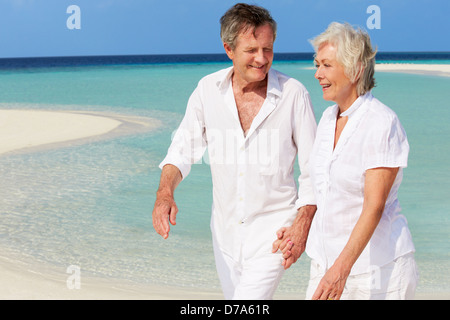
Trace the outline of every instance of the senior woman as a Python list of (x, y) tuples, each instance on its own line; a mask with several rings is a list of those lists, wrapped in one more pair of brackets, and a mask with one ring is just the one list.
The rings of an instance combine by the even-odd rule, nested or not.
[[(311, 226), (305, 252), (312, 258), (310, 280), (306, 295), (308, 299), (413, 299), (417, 280), (416, 266), (413, 254), (414, 247), (405, 217), (399, 214), (400, 208), (397, 194), (402, 180), (402, 168), (406, 167), (409, 150), (406, 134), (395, 113), (372, 95), (371, 90), (374, 86), (375, 53), (372, 48), (368, 34), (347, 24), (332, 23), (326, 31), (311, 41), (315, 49), (316, 78), (322, 88), (324, 99), (337, 103), (324, 111), (317, 130), (316, 140), (310, 157), (311, 175), (317, 202), (317, 211)], [(289, 257), (291, 250), (285, 252), (285, 258)]]

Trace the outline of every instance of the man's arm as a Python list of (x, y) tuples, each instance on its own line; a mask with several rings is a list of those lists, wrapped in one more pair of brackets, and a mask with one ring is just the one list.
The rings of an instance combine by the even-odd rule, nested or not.
[(285, 227), (280, 229), (277, 233), (277, 239), (273, 244), (273, 254), (279, 250), (283, 253), (283, 265), (285, 269), (288, 269), (292, 264), (296, 262), (301, 255), (305, 251), (306, 243), (313, 218), (317, 209), (316, 205), (307, 205), (299, 208), (298, 213), (291, 227)]
[(296, 104), (296, 109), (294, 122), (295, 126), (293, 136), (298, 149), (298, 162), (301, 173), (299, 180), (299, 194), (296, 203), (298, 210), (296, 218), (291, 227), (281, 228), (277, 233), (277, 239), (273, 244), (273, 252), (280, 250), (283, 254), (283, 265), (286, 270), (298, 259), (305, 250), (310, 227), (317, 208), (315, 204), (316, 202), (312, 187), (309, 171), (309, 158), (314, 143), (317, 126), (309, 93), (304, 92), (299, 98)]
[(180, 170), (175, 165), (168, 164), (163, 167), (161, 175), (159, 187), (157, 191), (157, 195), (152, 215), (154, 228), (158, 234), (160, 234), (164, 239), (168, 238), (170, 229), (169, 220), (172, 225), (176, 225), (176, 214), (179, 212), (174, 199), (174, 192), (179, 183), (182, 181), (182, 175)]

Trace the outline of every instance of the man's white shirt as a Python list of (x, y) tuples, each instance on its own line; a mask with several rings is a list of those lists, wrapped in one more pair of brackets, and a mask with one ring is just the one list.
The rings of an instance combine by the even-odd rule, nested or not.
[[(300, 207), (316, 203), (309, 175), (309, 156), (314, 142), (316, 130), (316, 122), (309, 94), (304, 86), (298, 81), (270, 68), (268, 75), (268, 85), (266, 98), (260, 110), (254, 119), (248, 132), (244, 135), (240, 122), (234, 97), (231, 79), (233, 72), (233, 67), (205, 76), (199, 83), (189, 100), (184, 118), (175, 134), (167, 155), (160, 165), (172, 164), (179, 168), (184, 179), (188, 175), (193, 164), (205, 158), (211, 168), (213, 187), (213, 199), (211, 227), (214, 238), (222, 251), (236, 261), (242, 261), (256, 255), (270, 252), (272, 243), (276, 238), (276, 232), (280, 227), (291, 225)], [(298, 186), (293, 173), (297, 159), (301, 174), (298, 179)], [(207, 158), (203, 156), (207, 148)]]

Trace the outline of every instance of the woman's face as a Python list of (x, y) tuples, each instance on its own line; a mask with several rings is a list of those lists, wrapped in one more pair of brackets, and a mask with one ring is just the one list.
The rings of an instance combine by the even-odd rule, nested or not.
[(318, 48), (315, 63), (317, 70), (315, 74), (315, 78), (318, 79), (323, 91), (323, 98), (328, 101), (333, 101), (338, 104), (340, 108), (345, 110), (350, 107), (357, 97), (356, 83), (352, 83), (345, 73), (344, 67), (336, 60), (337, 49), (333, 44), (325, 43)]

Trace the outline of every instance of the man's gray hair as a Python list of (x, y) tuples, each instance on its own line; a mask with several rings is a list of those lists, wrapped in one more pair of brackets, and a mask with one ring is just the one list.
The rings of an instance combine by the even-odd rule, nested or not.
[(221, 38), (223, 43), (227, 43), (233, 51), (236, 46), (236, 41), (239, 33), (247, 31), (251, 29), (255, 30), (257, 28), (266, 24), (270, 25), (273, 31), (275, 41), (277, 29), (277, 24), (268, 10), (259, 6), (246, 4), (242, 3), (238, 3), (228, 10), (220, 19), (221, 29)]
[(353, 83), (357, 82), (357, 94), (362, 95), (371, 90), (375, 85), (375, 77), (374, 79), (376, 49), (373, 50), (368, 33), (360, 28), (353, 28), (350, 24), (333, 22), (328, 27), (323, 33), (310, 41), (316, 53), (322, 45), (329, 43), (336, 47), (337, 51), (336, 56), (337, 61), (344, 66), (345, 74)]

